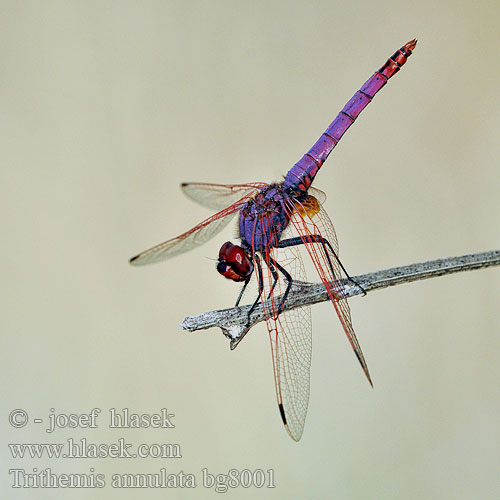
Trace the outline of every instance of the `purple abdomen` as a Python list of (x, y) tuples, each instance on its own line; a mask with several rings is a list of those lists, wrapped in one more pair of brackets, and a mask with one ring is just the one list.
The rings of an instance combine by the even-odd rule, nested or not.
[(411, 54), (416, 45), (416, 40), (412, 40), (406, 44), (388, 59), (382, 68), (373, 74), (348, 102), (327, 129), (313, 146), (288, 172), (283, 183), (284, 188), (293, 189), (304, 192), (309, 188), (315, 176), (330, 153), (361, 112), (368, 104), (375, 95), (387, 82), (405, 63), (407, 59)]

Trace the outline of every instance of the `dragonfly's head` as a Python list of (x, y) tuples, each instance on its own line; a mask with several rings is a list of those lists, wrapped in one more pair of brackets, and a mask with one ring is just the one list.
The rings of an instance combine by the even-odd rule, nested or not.
[(219, 252), (219, 256), (217, 266), (217, 271), (227, 278), (239, 282), (247, 280), (253, 272), (254, 267), (251, 259), (245, 250), (239, 246), (235, 245), (230, 242), (226, 242), (222, 246)]

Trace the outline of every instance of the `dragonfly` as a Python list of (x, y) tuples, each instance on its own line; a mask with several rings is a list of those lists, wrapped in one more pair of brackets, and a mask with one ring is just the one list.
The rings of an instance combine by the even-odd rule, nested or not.
[(352, 97), (312, 147), (288, 172), (282, 182), (269, 184), (261, 182), (238, 184), (182, 183), (181, 187), (185, 195), (201, 205), (217, 212), (182, 234), (142, 252), (130, 259), (132, 265), (142, 265), (158, 262), (185, 252), (205, 243), (215, 236), (238, 214), (239, 245), (226, 241), (220, 248), (216, 268), (221, 275), (243, 285), (236, 302), (237, 307), (252, 277), (256, 277), (258, 294), (249, 311), (248, 318), (258, 304), (262, 305), (271, 346), (277, 403), (282, 421), (291, 438), (298, 442), (303, 433), (309, 401), (312, 336), (311, 311), (309, 305), (286, 310), (286, 302), (293, 283), (307, 281), (303, 255), (309, 259), (323, 284), (349, 342), (371, 386), (369, 370), (354, 330), (344, 287), (339, 283), (343, 276), (351, 279), (340, 262), (337, 239), (334, 227), (323, 205), (327, 195), (310, 186), (321, 167), (331, 152), (362, 111), (392, 76), (399, 71), (415, 48), (417, 41), (413, 39), (401, 47), (362, 86)]

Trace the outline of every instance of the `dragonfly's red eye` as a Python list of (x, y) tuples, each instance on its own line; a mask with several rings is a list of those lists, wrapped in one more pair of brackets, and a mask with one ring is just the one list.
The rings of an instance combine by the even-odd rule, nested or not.
[(244, 281), (253, 273), (253, 263), (247, 254), (240, 246), (232, 244), (231, 242), (225, 242), (222, 246), (219, 252), (219, 257), (217, 267), (218, 272), (227, 278), (236, 281)]

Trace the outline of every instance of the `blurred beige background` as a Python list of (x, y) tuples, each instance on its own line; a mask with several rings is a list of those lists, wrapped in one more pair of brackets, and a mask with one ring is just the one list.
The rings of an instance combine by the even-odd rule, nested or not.
[[(326, 206), (336, 225), (344, 264), (353, 275), (387, 267), (499, 247), (499, 7), (497, 2), (372, 2), (331, 0), (320, 2), (62, 2), (1, 2), (0, 39), (2, 278), (2, 498), (75, 499), (220, 498), (212, 489), (128, 490), (15, 490), (9, 468), (51, 468), (54, 473), (111, 473), (167, 471), (193, 473), (200, 479), (202, 467), (217, 475), (232, 469), (274, 469), (276, 489), (232, 489), (230, 498), (435, 499), (496, 499), (500, 497), (500, 319), (500, 276), (497, 268), (455, 275), (384, 290), (350, 301), (354, 323), (374, 380), (374, 391), (369, 387), (345, 339), (331, 305), (313, 307), (314, 346), (309, 414), (301, 443), (291, 442), (283, 428), (275, 402), (269, 341), (264, 326), (255, 328), (233, 353), (218, 329), (187, 335), (178, 327), (184, 316), (233, 305), (239, 287), (216, 274), (213, 264), (221, 242), (234, 237), (234, 226), (203, 247), (160, 265), (135, 270), (126, 261), (136, 252), (186, 230), (210, 213), (191, 203), (179, 190), (180, 181), (235, 182), (278, 180), (314, 142), (353, 93), (402, 44), (416, 36), (420, 43), (406, 66), (375, 99), (343, 139), (314, 182), (329, 195)], [(12, 459), (5, 444), (63, 442), (69, 437), (110, 444), (120, 437), (131, 443), (180, 443), (182, 459), (114, 460)], [(104, 410), (98, 429), (61, 430), (49, 435), (31, 421), (23, 430), (9, 427), (6, 415), (16, 407), (46, 421), (52, 407), (56, 413), (86, 413), (96, 406)], [(175, 415), (176, 429), (108, 430), (107, 411), (113, 407), (151, 414), (165, 407)]]

